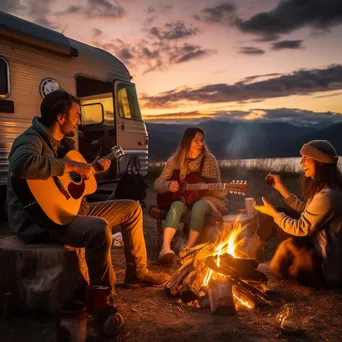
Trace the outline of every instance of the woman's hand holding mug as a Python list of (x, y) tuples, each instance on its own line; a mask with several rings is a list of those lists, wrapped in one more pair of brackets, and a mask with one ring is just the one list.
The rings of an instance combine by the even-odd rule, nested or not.
[(283, 186), (283, 184), (281, 180), (279, 175), (274, 174), (270, 172), (266, 177), (265, 180), (267, 184), (272, 185), (278, 192)]

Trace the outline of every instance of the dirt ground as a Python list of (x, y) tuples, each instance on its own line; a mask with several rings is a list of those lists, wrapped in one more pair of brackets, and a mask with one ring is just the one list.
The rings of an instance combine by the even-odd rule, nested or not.
[[(112, 249), (113, 262), (117, 275), (117, 291), (116, 304), (126, 321), (124, 330), (116, 341), (222, 341), (226, 340), (241, 341), (340, 341), (342, 332), (341, 318), (342, 310), (342, 294), (331, 291), (319, 291), (292, 284), (285, 281), (279, 282), (269, 277), (269, 287), (280, 292), (273, 299), (273, 306), (254, 309), (239, 309), (235, 317), (212, 316), (209, 309), (198, 309), (178, 303), (177, 299), (168, 297), (161, 288), (125, 289), (119, 286), (123, 280), (125, 265), (123, 249)], [(7, 321), (0, 317), (0, 342), (25, 341), (55, 341), (55, 318), (38, 318), (26, 317), (14, 319)], [(263, 181), (265, 173), (257, 171), (233, 170), (225, 170), (222, 175), (223, 181), (230, 181), (234, 179), (245, 179), (249, 181), (250, 191), (248, 195), (260, 200), (261, 195), (265, 195), (273, 203), (277, 205), (281, 203), (279, 195)], [(279, 332), (279, 327), (276, 321), (276, 316), (285, 303), (294, 303), (302, 328), (302, 333), (296, 336), (287, 336)], [(144, 229), (149, 261), (149, 268), (155, 271), (174, 272), (177, 266), (171, 268), (163, 268), (157, 263), (158, 251), (156, 247), (156, 228), (154, 220), (149, 218), (145, 208)], [(267, 261), (271, 258), (278, 243), (275, 237), (262, 254), (263, 270), (267, 269)], [(231, 196), (230, 200), (234, 212), (243, 207), (243, 196)], [(292, 191), (297, 189), (295, 177), (287, 174), (286, 179)], [(150, 188), (146, 202), (148, 206), (155, 202), (155, 194)], [(151, 173), (148, 179), (150, 185), (157, 174)]]

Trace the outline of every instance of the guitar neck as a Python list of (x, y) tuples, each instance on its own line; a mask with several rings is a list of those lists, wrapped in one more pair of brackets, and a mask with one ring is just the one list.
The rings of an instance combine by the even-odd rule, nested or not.
[(185, 190), (191, 191), (202, 190), (218, 190), (229, 189), (229, 183), (198, 183), (196, 184), (186, 184), (185, 186)]
[(117, 159), (115, 154), (112, 152), (100, 158), (103, 159), (101, 158), (111, 160)]

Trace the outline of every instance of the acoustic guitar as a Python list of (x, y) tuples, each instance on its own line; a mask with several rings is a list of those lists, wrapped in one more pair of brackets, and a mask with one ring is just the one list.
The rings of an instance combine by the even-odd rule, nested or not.
[[(11, 178), (12, 187), (22, 205), (28, 212), (33, 222), (44, 229), (57, 229), (70, 223), (78, 213), (84, 196), (94, 193), (97, 189), (97, 183), (95, 177), (91, 176), (89, 179), (85, 179), (75, 172), (67, 172), (60, 176), (51, 177), (45, 180), (30, 179), (26, 179), (13, 176)], [(121, 147), (114, 146), (109, 154), (103, 157), (110, 160), (116, 159), (121, 160), (125, 154)], [(71, 150), (65, 155), (63, 159), (86, 163), (84, 158), (77, 150)], [(96, 171), (100, 171), (98, 165), (95, 161), (93, 165)]]
[(187, 205), (191, 205), (202, 198), (205, 194), (207, 190), (222, 190), (226, 189), (229, 193), (236, 194), (245, 195), (248, 191), (248, 186), (247, 181), (233, 181), (229, 183), (207, 183), (196, 173), (191, 173), (187, 175), (183, 182), (180, 181), (180, 170), (174, 170), (170, 180), (176, 180), (180, 186), (178, 192), (173, 192), (157, 193), (157, 205), (162, 208), (167, 208), (175, 201), (183, 201)]

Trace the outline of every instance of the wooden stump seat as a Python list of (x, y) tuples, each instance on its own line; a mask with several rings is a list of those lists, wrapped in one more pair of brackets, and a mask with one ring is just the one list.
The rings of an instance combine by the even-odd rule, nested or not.
[[(75, 299), (75, 295), (89, 282), (88, 271), (85, 260), (85, 253), (84, 248), (74, 248), (66, 246), (47, 244), (26, 244), (16, 236), (11, 235), (0, 238), (0, 313), (3, 313), (4, 306), (9, 306), (13, 314), (56, 314), (58, 304)], [(5, 303), (10, 298), (10, 303)], [(7, 293), (11, 293), (10, 297)]]
[[(166, 218), (168, 211), (165, 209), (163, 209), (156, 205), (153, 205), (149, 207), (148, 213), (150, 217), (156, 219), (157, 235), (157, 240), (158, 248), (161, 248), (163, 241), (163, 225), (162, 221)], [(217, 222), (222, 222), (222, 216), (218, 214), (213, 214), (205, 218), (204, 226), (203, 231), (199, 239), (199, 242), (209, 240), (215, 238), (217, 234), (216, 235)], [(181, 223), (188, 224), (191, 216), (191, 209), (187, 215), (183, 215), (181, 218)], [(212, 231), (215, 230), (215, 232)]]

